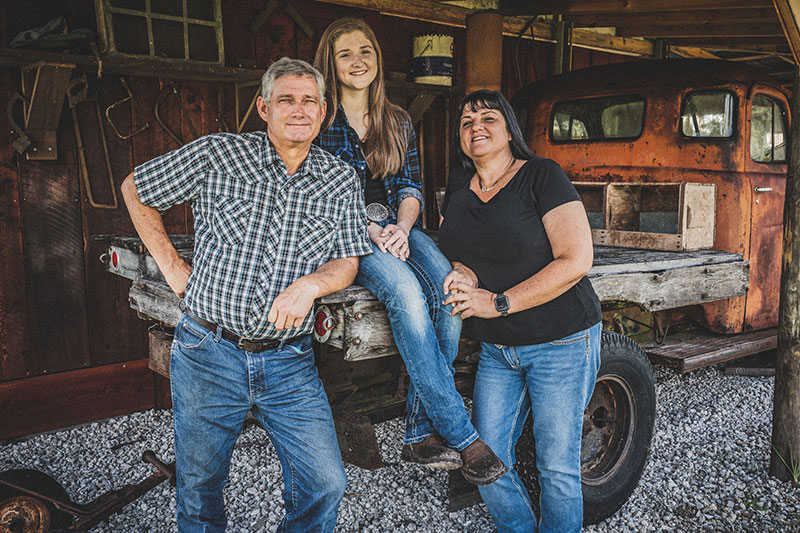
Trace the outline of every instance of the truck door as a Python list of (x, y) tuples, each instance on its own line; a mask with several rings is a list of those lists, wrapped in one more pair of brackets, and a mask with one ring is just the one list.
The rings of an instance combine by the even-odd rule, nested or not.
[(745, 331), (777, 326), (779, 302), (784, 199), (786, 180), (788, 145), (788, 117), (785, 97), (773, 88), (755, 86), (748, 103), (749, 125), (749, 148), (746, 152), (745, 168), (749, 182), (751, 195), (750, 280), (746, 301), (745, 318)]

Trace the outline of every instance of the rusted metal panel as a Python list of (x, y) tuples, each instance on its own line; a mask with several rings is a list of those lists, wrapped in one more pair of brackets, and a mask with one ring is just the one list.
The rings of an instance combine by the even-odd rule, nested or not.
[(77, 424), (146, 409), (153, 408), (153, 374), (147, 367), (147, 359), (59, 373), (49, 376), (40, 376), (22, 380), (0, 383), (0, 411), (3, 415), (3, 422), (0, 426), (0, 440), (66, 427)]
[[(14, 153), (10, 146), (10, 128), (0, 128), (0, 252), (3, 258), (0, 262), (0, 381), (22, 378), (32, 373), (29, 357), (30, 350), (27, 313), (27, 303), (22, 238), (22, 224), (20, 206), (19, 178), (14, 161)], [(3, 74), (0, 78), (0, 101), (8, 101), (11, 93), (12, 77)]]
[(59, 161), (57, 165), (46, 161), (20, 161), (20, 185), (23, 228), (23, 251), (25, 262), (31, 349), (32, 374), (50, 373), (84, 367), (90, 364), (88, 334), (84, 245), (76, 150), (72, 125), (68, 120), (61, 120), (58, 128)]

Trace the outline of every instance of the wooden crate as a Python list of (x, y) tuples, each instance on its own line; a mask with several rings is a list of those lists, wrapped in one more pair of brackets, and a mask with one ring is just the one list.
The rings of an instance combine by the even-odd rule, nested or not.
[(715, 199), (716, 185), (707, 183), (640, 183), (576, 182), (575, 185), (585, 206), (592, 230), (593, 241), (595, 245), (670, 251), (681, 251), (707, 249), (713, 247), (715, 232)]

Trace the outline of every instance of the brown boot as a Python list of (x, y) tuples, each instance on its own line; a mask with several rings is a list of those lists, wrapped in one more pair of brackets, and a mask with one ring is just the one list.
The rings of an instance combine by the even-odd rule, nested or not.
[(477, 485), (486, 485), (495, 481), (504, 475), (507, 471), (506, 466), (481, 439), (477, 439), (461, 452), (463, 463), (462, 472), (466, 480), (471, 483)]
[(401, 459), (408, 462), (413, 462), (432, 469), (443, 469), (448, 470), (457, 469), (462, 467), (462, 462), (461, 455), (456, 451), (446, 446), (442, 437), (436, 434), (431, 434), (422, 441), (418, 443), (402, 446)]

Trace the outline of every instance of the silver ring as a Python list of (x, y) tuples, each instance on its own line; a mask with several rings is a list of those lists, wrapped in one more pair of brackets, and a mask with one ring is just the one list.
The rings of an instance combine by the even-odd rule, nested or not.
[(466, 307), (464, 303), (461, 303), (459, 307), (460, 307), (461, 310), (465, 309), (465, 307)]

